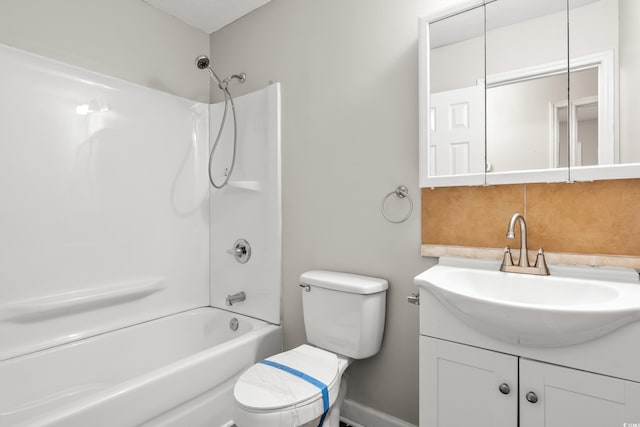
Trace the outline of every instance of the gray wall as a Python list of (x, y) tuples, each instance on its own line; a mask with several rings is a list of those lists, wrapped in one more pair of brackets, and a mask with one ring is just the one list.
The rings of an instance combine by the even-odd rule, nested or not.
[(199, 101), (207, 102), (209, 84), (207, 76), (193, 67), (195, 56), (209, 52), (209, 38), (207, 34), (159, 11), (141, 0), (1, 0), (0, 5), (0, 43), (15, 47), (105, 74)]
[[(348, 369), (349, 398), (413, 423), (418, 420), (418, 308), (406, 303), (406, 296), (414, 291), (413, 277), (434, 263), (420, 257), (420, 193), (418, 188), (418, 50), (418, 17), (427, 13), (434, 1), (404, 0), (400, 2), (385, 0), (275, 0), (211, 36), (213, 66), (222, 75), (245, 71), (248, 76), (247, 84), (233, 86), (232, 92), (237, 95), (264, 87), (270, 81), (282, 82), (283, 270), (283, 311), (285, 348), (292, 348), (305, 342), (298, 277), (305, 270), (320, 268), (384, 277), (390, 281), (386, 327), (382, 352), (367, 360), (357, 361)], [(386, 222), (380, 213), (380, 204), (384, 196), (401, 184), (407, 185), (415, 204), (414, 213), (406, 223), (396, 225)], [(390, 201), (390, 209), (406, 207), (395, 199)], [(215, 90), (212, 97), (220, 99)]]

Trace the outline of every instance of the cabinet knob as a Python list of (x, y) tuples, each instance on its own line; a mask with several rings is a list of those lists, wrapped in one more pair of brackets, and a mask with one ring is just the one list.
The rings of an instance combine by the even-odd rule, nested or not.
[(533, 392), (528, 392), (525, 396), (526, 400), (531, 403), (535, 403), (539, 400), (538, 399), (537, 395)]
[(502, 394), (507, 395), (510, 393), (510, 387), (507, 383), (503, 383), (498, 386), (499, 390)]

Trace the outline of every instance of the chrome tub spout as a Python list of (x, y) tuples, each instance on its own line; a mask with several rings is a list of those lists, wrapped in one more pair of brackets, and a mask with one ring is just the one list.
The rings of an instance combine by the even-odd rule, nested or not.
[(244, 301), (246, 299), (246, 295), (244, 291), (242, 291), (235, 294), (229, 295), (228, 295), (226, 299), (226, 304), (227, 306), (231, 306), (235, 303)]

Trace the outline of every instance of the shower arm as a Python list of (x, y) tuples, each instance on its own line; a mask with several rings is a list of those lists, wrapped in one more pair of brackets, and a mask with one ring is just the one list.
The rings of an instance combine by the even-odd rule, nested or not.
[(234, 79), (238, 80), (240, 83), (244, 83), (246, 80), (246, 75), (243, 71), (243, 73), (237, 74), (232, 75), (226, 78), (221, 82), (217, 82), (218, 86), (221, 90), (226, 91), (230, 82)]

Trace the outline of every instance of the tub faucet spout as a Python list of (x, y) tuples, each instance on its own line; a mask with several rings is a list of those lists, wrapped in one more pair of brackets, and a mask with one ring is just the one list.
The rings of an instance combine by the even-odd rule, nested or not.
[(246, 299), (246, 295), (244, 291), (242, 291), (235, 294), (229, 295), (228, 295), (226, 299), (226, 304), (227, 306), (231, 306), (235, 303), (244, 301)]

